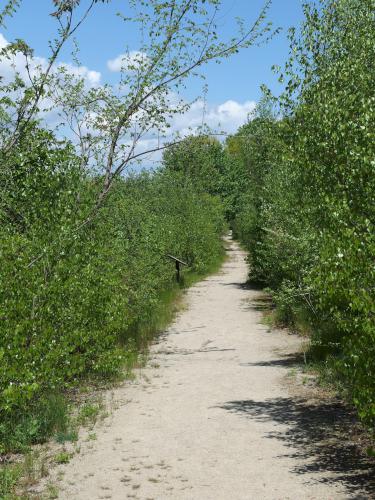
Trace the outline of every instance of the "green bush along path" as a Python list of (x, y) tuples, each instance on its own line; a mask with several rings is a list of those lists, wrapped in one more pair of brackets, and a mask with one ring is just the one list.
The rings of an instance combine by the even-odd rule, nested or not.
[(14, 161), (23, 163), (12, 189), (13, 203), (23, 215), (22, 223), (5, 214), (0, 228), (1, 246), (0, 253), (1, 269), (0, 292), (1, 303), (0, 344), (0, 453), (26, 450), (30, 444), (41, 442), (66, 427), (67, 419), (62, 394), (81, 385), (88, 379), (97, 380), (115, 376), (144, 348), (157, 327), (160, 316), (167, 316), (171, 294), (176, 286), (174, 265), (165, 257), (171, 252), (189, 263), (189, 273), (202, 274), (222, 259), (222, 245), (220, 237), (224, 227), (223, 211), (218, 201), (210, 195), (198, 192), (190, 182), (177, 173), (162, 172), (154, 174), (145, 174), (118, 180), (106, 204), (93, 221), (81, 230), (76, 229), (85, 218), (95, 195), (97, 179), (82, 174), (69, 147), (57, 149), (52, 136), (38, 129), (28, 151), (14, 151)]

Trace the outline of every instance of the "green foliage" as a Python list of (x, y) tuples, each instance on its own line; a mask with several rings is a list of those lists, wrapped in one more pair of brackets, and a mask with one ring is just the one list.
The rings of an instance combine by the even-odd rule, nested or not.
[(223, 169), (223, 149), (221, 144), (217, 139), (207, 136), (189, 136), (180, 142), (166, 149), (163, 155), (163, 164), (167, 170), (180, 172), (187, 178), (198, 188), (203, 191), (213, 194), (218, 194), (221, 176)]
[(266, 123), (261, 115), (239, 131), (228, 143), (227, 148), (232, 156), (238, 158), (247, 172), (248, 187), (237, 210), (234, 226), (236, 233), (250, 249), (252, 278), (272, 287), (281, 322), (295, 323), (297, 315), (303, 308), (315, 330), (312, 352), (321, 356), (336, 355), (335, 370), (345, 381), (361, 417), (371, 425), (375, 424), (375, 304), (374, 296), (375, 214), (374, 138), (375, 124), (374, 62), (375, 58), (374, 0), (323, 0), (319, 6), (304, 4), (305, 20), (300, 30), (290, 30), (291, 56), (280, 79), (286, 82), (285, 91), (278, 101), (282, 117), (277, 120), (268, 115)]
[(98, 403), (87, 403), (82, 406), (79, 410), (79, 412), (76, 418), (76, 423), (79, 425), (86, 425), (90, 423), (94, 424), (104, 408), (103, 404), (100, 402)]
[(50, 133), (33, 126), (31, 133), (4, 159), (0, 184), (1, 200), (0, 211), (1, 227), (0, 274), (0, 359), (0, 450), (22, 449), (30, 443), (38, 442), (53, 432), (65, 432), (64, 423), (65, 414), (54, 394), (79, 382), (82, 377), (112, 376), (117, 373), (135, 346), (142, 347), (148, 340), (141, 338), (142, 326), (150, 323), (164, 293), (174, 286), (175, 269), (165, 254), (172, 253), (187, 261), (192, 271), (203, 272), (221, 255), (220, 235), (224, 227), (220, 202), (209, 195), (198, 195), (193, 185), (176, 172), (145, 174), (117, 180), (110, 195), (95, 218), (90, 218), (101, 179), (83, 173), (70, 145), (58, 142)]
[(70, 429), (71, 430), (63, 431), (58, 431), (55, 436), (55, 441), (60, 444), (62, 444), (68, 442), (74, 442), (78, 440), (78, 433), (76, 430)]
[[(65, 400), (61, 395), (51, 394), (38, 398), (18, 406), (19, 410), (17, 413), (11, 412), (3, 412), (3, 417), (0, 425), (1, 447), (1, 452), (12, 450), (21, 452), (26, 451), (29, 445), (35, 443), (42, 442), (50, 435), (54, 433), (61, 435), (66, 432), (68, 423), (68, 408)], [(27, 411), (23, 411), (26, 406)]]
[[(306, 37), (303, 46), (310, 48), (312, 64), (305, 63), (306, 72), (309, 76), (301, 91), (300, 103), (296, 109), (293, 130), (295, 141), (293, 145), (295, 168), (301, 172), (306, 207), (317, 241), (317, 258), (306, 278), (307, 285), (313, 290), (315, 307), (325, 321), (333, 322), (337, 331), (341, 332), (343, 356), (338, 363), (338, 368), (345, 373), (361, 417), (370, 422), (375, 422), (375, 371), (374, 272), (373, 258), (375, 254), (374, 226), (375, 218), (375, 179), (373, 172), (375, 116), (374, 67), (370, 62), (374, 57), (375, 24), (373, 14), (375, 5), (373, 1), (350, 1), (324, 2), (322, 12), (312, 8), (307, 10)], [(322, 342), (328, 340), (323, 331)], [(324, 43), (325, 51), (319, 49)]]
[(9, 0), (4, 4), (6, 5), (2, 7), (0, 11), (0, 26), (5, 26), (4, 22), (6, 18), (6, 17), (10, 17), (15, 14), (15, 13), (19, 7), (21, 0)]

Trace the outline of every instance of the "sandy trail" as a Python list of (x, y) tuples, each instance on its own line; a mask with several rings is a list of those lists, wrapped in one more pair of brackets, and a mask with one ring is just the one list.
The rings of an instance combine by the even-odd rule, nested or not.
[(247, 267), (244, 254), (235, 242), (231, 242), (228, 259), (220, 273), (205, 280), (190, 289), (186, 296), (188, 306), (151, 351), (151, 362), (136, 381), (119, 388), (113, 394), (119, 406), (97, 431), (97, 440), (88, 443), (82, 442), (81, 451), (68, 465), (58, 467), (56, 473), (64, 471), (64, 477), (59, 483), (61, 499), (173, 499), (177, 500), (314, 499), (371, 498), (366, 495), (362, 496), (337, 465), (338, 457), (322, 455), (321, 443), (314, 442), (316, 452), (310, 451), (311, 429), (329, 424), (312, 416), (302, 408), (303, 404), (289, 394), (284, 380), (290, 370), (291, 355), (298, 349), (300, 339), (279, 331), (271, 331), (262, 324), (259, 304), (260, 292), (246, 289)]

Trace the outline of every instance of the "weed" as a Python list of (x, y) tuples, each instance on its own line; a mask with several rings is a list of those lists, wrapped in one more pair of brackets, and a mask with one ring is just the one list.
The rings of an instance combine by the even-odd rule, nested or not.
[(96, 422), (99, 416), (104, 409), (104, 404), (100, 401), (92, 403), (94, 402), (85, 403), (79, 410), (76, 420), (77, 425), (87, 425), (89, 424), (94, 425)]
[(68, 464), (71, 459), (73, 455), (73, 454), (66, 451), (62, 451), (55, 455), (54, 460), (57, 464)]
[(19, 464), (15, 465), (10, 465), (0, 465), (0, 498), (5, 500), (12, 499), (12, 494), (21, 474), (21, 467)]
[(65, 472), (61, 470), (62, 471), (58, 471), (57, 476), (57, 480), (60, 481), (64, 478)]
[(22, 476), (21, 483), (23, 487), (27, 489), (31, 486), (35, 485), (40, 479), (48, 475), (47, 460), (43, 453), (34, 450), (34, 452), (27, 454), (22, 465)]
[(62, 444), (66, 442), (74, 442), (78, 440), (78, 431), (75, 429), (69, 429), (71, 430), (57, 432), (55, 436), (55, 439), (57, 443)]
[(46, 493), (48, 500), (53, 500), (58, 498), (58, 489), (54, 484), (50, 483), (48, 483), (46, 487)]
[(37, 400), (32, 404), (28, 413), (20, 413), (19, 417), (4, 418), (0, 425), (0, 452), (15, 451), (22, 452), (26, 452), (31, 444), (42, 443), (54, 432), (65, 432), (68, 421), (68, 407), (66, 399), (61, 394), (44, 395), (42, 399)]

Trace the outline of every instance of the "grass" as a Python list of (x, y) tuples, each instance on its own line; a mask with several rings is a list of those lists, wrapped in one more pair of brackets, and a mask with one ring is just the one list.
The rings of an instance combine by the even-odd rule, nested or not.
[(99, 416), (104, 410), (104, 404), (100, 399), (99, 401), (86, 403), (80, 408), (77, 416), (75, 420), (77, 426), (89, 426), (87, 425), (93, 426), (96, 422)]
[(55, 438), (56, 442), (60, 444), (64, 444), (66, 442), (74, 442), (78, 440), (78, 431), (75, 429), (70, 429), (64, 432), (62, 431), (56, 433)]
[[(42, 478), (48, 475), (48, 469), (50, 464), (44, 451), (31, 451), (26, 452), (22, 455), (14, 457), (20, 462), (0, 465), (0, 500), (12, 500), (16, 498), (28, 498), (28, 490)], [(54, 440), (61, 445), (67, 442), (76, 442), (78, 439), (78, 429), (82, 426), (93, 426), (97, 421), (105, 412), (105, 408), (101, 399), (96, 394), (95, 399), (84, 403), (77, 407), (73, 405), (73, 409), (68, 405), (66, 397), (64, 400), (64, 413), (62, 413), (61, 399), (59, 399), (58, 410), (49, 409), (51, 414), (60, 416), (55, 422), (60, 424), (57, 429), (54, 435)], [(69, 452), (64, 449), (60, 451), (53, 457), (53, 461), (57, 464), (65, 464), (69, 462), (75, 452), (79, 454), (80, 450), (77, 446), (73, 452)], [(55, 485), (47, 484), (47, 498), (57, 498)], [(90, 439), (95, 439), (97, 435), (90, 433)], [(64, 415), (64, 420), (60, 419), (61, 415)]]
[(11, 465), (5, 464), (0, 467), (0, 499), (5, 500), (10, 500), (14, 498), (12, 492), (19, 481), (22, 473), (21, 467), (19, 464), (15, 465)]
[(31, 404), (28, 412), (20, 413), (18, 417), (9, 419), (4, 418), (0, 425), (0, 453), (19, 452), (24, 453), (29, 450), (30, 445), (43, 442), (45, 441), (47, 437), (57, 432), (65, 432), (68, 422), (68, 405), (66, 397), (61, 394), (47, 394), (40, 400), (38, 400)]
[(58, 489), (54, 484), (50, 483), (48, 483), (46, 489), (47, 497), (49, 500), (53, 500), (58, 498)]
[(73, 455), (73, 454), (66, 451), (62, 451), (55, 455), (54, 461), (58, 464), (68, 464), (71, 459)]
[(159, 293), (158, 301), (148, 315), (143, 318), (143, 321), (134, 326), (129, 336), (134, 340), (124, 346), (127, 350), (125, 365), (125, 372), (128, 377), (131, 377), (135, 367), (144, 366), (147, 360), (147, 353), (150, 342), (168, 327), (177, 315), (183, 308), (183, 297), (185, 290), (189, 288), (206, 277), (219, 271), (227, 256), (223, 247), (222, 253), (208, 265), (204, 272), (196, 272), (188, 269), (182, 271), (179, 283), (175, 282), (167, 289)]
[(24, 455), (22, 460), (14, 464), (5, 464), (0, 467), (0, 500), (6, 500), (25, 499), (29, 498), (29, 493), (30, 488), (36, 485), (40, 480), (48, 475), (48, 465), (46, 455), (38, 450), (35, 450)]

